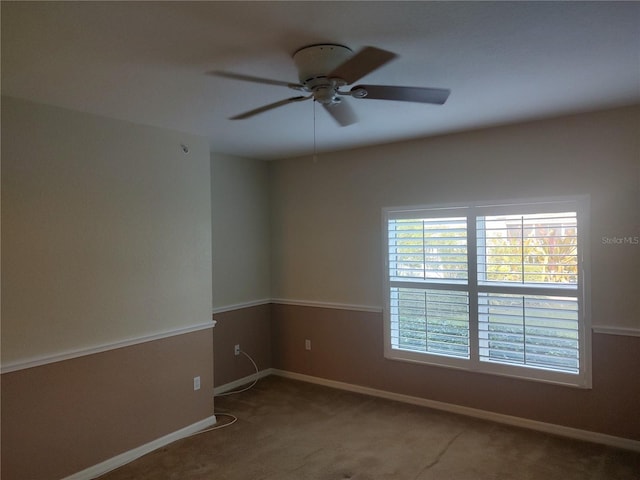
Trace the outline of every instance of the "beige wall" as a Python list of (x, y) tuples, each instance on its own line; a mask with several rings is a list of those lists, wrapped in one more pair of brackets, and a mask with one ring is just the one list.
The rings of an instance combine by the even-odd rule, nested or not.
[(211, 153), (211, 185), (213, 240), (213, 293), (214, 319), (217, 323), (213, 333), (215, 386), (220, 386), (254, 373), (254, 367), (244, 355), (234, 356), (234, 345), (239, 345), (256, 363), (260, 370), (271, 368), (271, 322), (269, 301), (271, 297), (270, 241), (269, 162)]
[[(193, 424), (209, 419), (213, 414), (213, 373), (210, 169), (208, 146), (204, 138), (3, 97), (2, 102), (2, 453), (2, 478), (35, 480), (65, 477)], [(193, 391), (193, 377), (200, 376), (201, 390)], [(189, 154), (183, 153), (181, 143), (189, 146)]]
[[(3, 364), (182, 328), (208, 321), (215, 306), (218, 328), (204, 330), (2, 375), (3, 478), (22, 478), (16, 473), (27, 467), (31, 478), (68, 475), (212, 414), (213, 361), (211, 343), (215, 344), (217, 385), (248, 375), (252, 370), (231, 352), (235, 343), (254, 356), (261, 369), (271, 367), (636, 439), (638, 424), (626, 420), (634, 415), (638, 386), (619, 372), (638, 371), (635, 337), (594, 335), (594, 389), (583, 390), (383, 360), (381, 314), (372, 312), (265, 304), (236, 310), (234, 306), (275, 298), (379, 307), (382, 303), (381, 207), (395, 205), (585, 193), (592, 195), (593, 324), (640, 329), (638, 247), (602, 245), (601, 237), (638, 235), (640, 191), (639, 108), (628, 108), (351, 151), (268, 163), (207, 153), (203, 140), (183, 134), (2, 98), (2, 148)], [(201, 375), (203, 388), (193, 393), (192, 376)], [(48, 425), (46, 437), (36, 438), (37, 425)], [(179, 143), (188, 143), (192, 153), (183, 156)], [(313, 351), (303, 350), (306, 338), (312, 339)], [(67, 442), (87, 448), (66, 450)]]
[(213, 318), (217, 321), (213, 336), (214, 346), (214, 378), (216, 387), (226, 384), (245, 377), (254, 375), (255, 369), (251, 361), (241, 354), (237, 356), (234, 353), (234, 345), (240, 345), (242, 351), (246, 352), (256, 364), (259, 371), (267, 369), (272, 367), (271, 329), (271, 304), (266, 304), (216, 313)]
[[(383, 350), (382, 301), (382, 207), (579, 194), (591, 195), (592, 324), (597, 326), (618, 328), (630, 333), (640, 334), (640, 245), (613, 245), (603, 243), (602, 238), (640, 236), (640, 108), (632, 107), (321, 155), (315, 163), (310, 157), (285, 160), (272, 163), (272, 297), (314, 306), (278, 304), (272, 306), (272, 361), (275, 368), (412, 396), (633, 439), (640, 440), (637, 400), (640, 396), (638, 354), (640, 336), (593, 334), (593, 389), (581, 389), (384, 359)], [(323, 303), (368, 306), (373, 309), (323, 308)], [(304, 350), (304, 339), (311, 339), (312, 351)]]
[(592, 206), (591, 232), (593, 324), (640, 329), (640, 276), (640, 245), (603, 245), (602, 237), (640, 236), (640, 108), (634, 107), (575, 116), (322, 155), (315, 162), (310, 158), (283, 160), (272, 163), (272, 294), (273, 298), (374, 306), (382, 306), (382, 238), (381, 207), (393, 206), (577, 194), (590, 194)]
[[(47, 480), (64, 478), (213, 416), (213, 382), (212, 331), (208, 329), (163, 339), (4, 374), (2, 378), (2, 451), (1, 476), (3, 480)], [(193, 391), (193, 376), (201, 376), (201, 389)]]
[[(521, 418), (640, 441), (640, 417), (637, 412), (640, 395), (640, 382), (636, 381), (640, 368), (640, 337), (599, 334), (593, 335), (593, 389), (582, 389), (447, 368), (389, 360), (383, 357), (383, 329), (381, 313), (290, 305), (272, 305), (272, 334), (273, 368), (351, 384)], [(312, 350), (304, 350), (305, 339), (311, 340)]]
[(234, 356), (234, 346), (239, 345), (256, 363), (260, 370), (271, 368), (270, 317), (271, 279), (270, 274), (270, 229), (269, 162), (211, 153), (213, 254), (213, 287), (214, 317), (217, 323), (214, 332), (214, 370), (215, 386), (221, 386), (254, 373), (254, 367), (244, 355)]
[[(95, 116), (4, 97), (2, 106), (2, 365), (89, 348), (206, 323), (212, 318), (211, 257), (210, 171), (208, 148), (205, 138)], [(189, 145), (189, 154), (182, 153), (181, 144)]]
[(213, 269), (213, 300), (214, 308), (221, 308), (270, 298), (270, 246), (269, 163), (262, 161), (229, 156), (213, 153), (211, 157), (212, 183)]

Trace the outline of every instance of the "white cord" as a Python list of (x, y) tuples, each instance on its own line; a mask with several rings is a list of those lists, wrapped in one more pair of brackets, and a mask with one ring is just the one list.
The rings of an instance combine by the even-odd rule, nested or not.
[(314, 97), (313, 102), (313, 162), (316, 163), (317, 161), (317, 156), (316, 135), (316, 101)]
[(244, 392), (252, 388), (257, 382), (259, 378), (259, 371), (257, 366), (253, 359), (244, 351), (240, 350), (240, 353), (244, 354), (251, 362), (253, 364), (255, 371), (255, 378), (251, 384), (244, 388), (239, 390), (234, 390), (216, 395), (214, 397), (227, 396)]
[(215, 417), (222, 416), (231, 417), (232, 419), (231, 421), (222, 425), (219, 425), (215, 426), (199, 431), (193, 433), (193, 434), (189, 435), (189, 437), (216, 430), (224, 428), (229, 426), (237, 422), (238, 418), (235, 416), (231, 414), (225, 413), (215, 413)]
[[(259, 371), (257, 366), (254, 360), (244, 351), (240, 350), (240, 352), (244, 355), (250, 360), (254, 367), (255, 371), (255, 378), (251, 384), (244, 388), (239, 390), (235, 390), (219, 394), (213, 397), (227, 396), (244, 392), (252, 388), (257, 382), (259, 378)], [(214, 413), (215, 416), (223, 416), (230, 417), (232, 420), (228, 423), (221, 425), (211, 427), (194, 433), (188, 436), (193, 436), (212, 431), (220, 429), (225, 428), (237, 422), (238, 418), (232, 414), (226, 413)]]
[[(228, 426), (232, 425), (238, 421), (237, 417), (231, 414), (227, 413), (217, 413), (213, 412), (216, 417), (221, 416), (230, 417), (231, 421), (222, 425), (216, 425), (212, 427), (198, 431), (184, 437), (182, 438), (187, 438), (195, 436), (201, 434), (228, 427)], [(240, 353), (244, 354), (251, 362), (255, 368), (256, 376), (253, 382), (248, 386), (240, 390), (231, 391), (216, 395), (214, 397), (231, 395), (243, 392), (248, 390), (254, 386), (257, 382), (259, 378), (259, 371), (257, 366), (253, 359), (246, 353), (240, 349)], [(129, 463), (136, 459), (137, 457), (125, 463)]]
[[(240, 350), (240, 353), (244, 354), (251, 362), (255, 369), (255, 378), (251, 384), (244, 388), (239, 390), (235, 390), (219, 394), (213, 397), (227, 396), (244, 392), (252, 388), (257, 382), (259, 378), (259, 371), (257, 366), (254, 360), (244, 351)], [(225, 413), (214, 413), (215, 416), (225, 416), (233, 418), (230, 422), (222, 425), (216, 426), (196, 432), (190, 436), (196, 435), (224, 428), (229, 426), (237, 422), (238, 418), (231, 414)]]

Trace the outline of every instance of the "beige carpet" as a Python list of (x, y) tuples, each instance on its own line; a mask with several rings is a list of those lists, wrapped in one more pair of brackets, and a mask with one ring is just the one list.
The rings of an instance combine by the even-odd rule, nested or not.
[[(640, 454), (557, 437), (418, 407), (271, 376), (262, 380), (248, 392), (216, 399), (216, 411), (233, 413), (239, 420), (229, 427), (180, 440), (99, 478), (103, 480), (146, 479), (279, 480), (409, 479), (414, 480), (529, 480), (548, 479), (571, 480), (640, 480)], [(229, 420), (219, 416), (220, 424)]]

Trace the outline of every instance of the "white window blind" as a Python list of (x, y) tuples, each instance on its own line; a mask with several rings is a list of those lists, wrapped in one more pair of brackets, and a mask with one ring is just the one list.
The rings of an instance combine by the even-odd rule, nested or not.
[(510, 283), (558, 285), (577, 285), (577, 223), (576, 212), (517, 215), (477, 216), (478, 280), (483, 283), (496, 283), (505, 282)]
[(586, 220), (586, 200), (577, 198), (485, 205), (473, 204), (464, 206), (385, 209), (386, 240), (385, 251), (386, 266), (385, 353), (388, 357), (577, 385), (588, 386), (590, 380), (587, 306), (583, 248), (580, 233)]
[(469, 304), (467, 292), (441, 290), (392, 287), (390, 292), (391, 300), (391, 315), (395, 320), (396, 324), (392, 330), (392, 344), (397, 348), (417, 352), (424, 352), (465, 358), (469, 358)]
[(424, 218), (420, 219), (407, 219), (389, 220), (389, 237), (390, 275), (397, 280), (429, 279), (447, 281), (462, 281), (467, 279), (467, 269), (466, 218), (451, 218), (435, 219)]
[(548, 296), (478, 293), (479, 327), (479, 353), (481, 361), (495, 362), (516, 365), (523, 365), (573, 373), (579, 373), (579, 327), (577, 298)]

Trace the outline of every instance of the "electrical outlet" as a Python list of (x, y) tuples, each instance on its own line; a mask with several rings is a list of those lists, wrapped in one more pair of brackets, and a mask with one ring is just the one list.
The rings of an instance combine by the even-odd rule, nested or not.
[(305, 350), (311, 350), (311, 340), (307, 339), (305, 341)]
[(197, 376), (193, 378), (193, 387), (194, 391), (199, 390), (200, 388), (200, 376)]
[(234, 347), (234, 355), (237, 356), (240, 354), (240, 345), (238, 344), (237, 343)]

